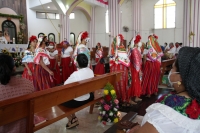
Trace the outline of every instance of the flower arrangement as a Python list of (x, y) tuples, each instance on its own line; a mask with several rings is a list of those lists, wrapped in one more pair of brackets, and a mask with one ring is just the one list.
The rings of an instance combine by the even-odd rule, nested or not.
[(13, 47), (12, 50), (13, 51), (16, 53), (11, 53), (10, 53), (8, 49), (4, 48), (6, 49), (2, 49), (1, 51), (2, 53), (10, 56), (13, 57), (14, 62), (16, 67), (18, 67), (22, 65), (22, 58), (23, 54), (21, 53), (20, 55), (16, 52), (15, 51)]
[(117, 123), (119, 120), (118, 111), (119, 107), (118, 104), (119, 102), (117, 98), (116, 93), (113, 86), (109, 83), (108, 82), (104, 88), (104, 92), (103, 90), (104, 95), (102, 100), (100, 102), (101, 104), (102, 105), (98, 108), (100, 112), (99, 113), (98, 120), (102, 122), (104, 125), (108, 125), (113, 123)]
[(12, 56), (8, 49), (4, 48), (6, 49), (1, 49), (1, 53), (11, 56)]
[(22, 44), (23, 42), (23, 40), (24, 36), (22, 32), (18, 32), (18, 44)]

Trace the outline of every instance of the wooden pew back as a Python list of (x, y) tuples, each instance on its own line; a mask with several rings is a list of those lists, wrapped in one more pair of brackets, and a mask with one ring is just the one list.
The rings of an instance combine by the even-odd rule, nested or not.
[(52, 107), (80, 96), (86, 94), (90, 92), (93, 92), (102, 88), (109, 82), (114, 85), (120, 78), (122, 72), (117, 72), (113, 73), (105, 74), (104, 75), (81, 81), (62, 86), (56, 87), (41, 91), (26, 95), (7, 100), (1, 101), (0, 102), (0, 126), (13, 122), (20, 119), (25, 118), (27, 119), (27, 132), (33, 132), (34, 124), (33, 122), (34, 114), (43, 111)]

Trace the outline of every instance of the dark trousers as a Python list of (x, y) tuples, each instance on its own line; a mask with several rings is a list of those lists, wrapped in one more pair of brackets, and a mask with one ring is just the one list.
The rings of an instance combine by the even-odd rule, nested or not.
[(89, 102), (93, 100), (94, 100), (94, 93), (92, 92), (91, 91), (90, 95), (89, 99), (88, 99), (84, 101), (77, 101), (73, 99), (73, 100), (68, 101), (64, 103), (62, 103), (63, 106), (71, 108), (76, 108), (88, 103)]

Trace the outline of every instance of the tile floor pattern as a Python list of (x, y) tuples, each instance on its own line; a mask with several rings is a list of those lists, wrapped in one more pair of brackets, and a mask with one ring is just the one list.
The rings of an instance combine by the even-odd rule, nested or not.
[[(67, 118), (61, 119), (61, 120), (54, 123), (46, 127), (35, 132), (36, 133), (102, 133), (112, 126), (104, 126), (104, 127), (100, 124), (98, 122), (98, 118), (97, 120), (98, 114), (99, 112), (97, 108), (94, 108), (94, 110), (93, 114), (89, 114), (89, 107), (86, 108), (76, 113), (77, 118), (78, 116), (79, 122), (79, 126), (71, 129), (66, 129), (65, 127), (68, 120)], [(134, 123), (135, 122), (141, 123), (142, 117), (143, 116), (138, 116), (134, 119)], [(121, 113), (121, 117), (122, 117), (127, 113), (122, 112)]]

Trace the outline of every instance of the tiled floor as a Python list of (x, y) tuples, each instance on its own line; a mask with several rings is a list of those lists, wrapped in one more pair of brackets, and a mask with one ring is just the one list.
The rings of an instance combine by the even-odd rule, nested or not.
[[(89, 114), (89, 109), (88, 107), (76, 113), (77, 118), (78, 116), (79, 122), (79, 126), (75, 128), (71, 129), (66, 129), (65, 127), (68, 120), (69, 119), (65, 118), (46, 127), (34, 133), (102, 133), (107, 130), (110, 126), (105, 126), (99, 123), (97, 118), (99, 112), (97, 108), (94, 108), (94, 112), (93, 114)], [(142, 117), (145, 113), (146, 112), (145, 109), (150, 105), (156, 101), (161, 95), (168, 93), (173, 89), (166, 89), (168, 88), (159, 86), (159, 90), (158, 95), (154, 95), (150, 98), (145, 97), (145, 96), (142, 97), (143, 101), (137, 105), (130, 108), (121, 108), (121, 117), (122, 117), (127, 113), (125, 112), (133, 111), (138, 112), (139, 116), (136, 117), (136, 119), (134, 119), (134, 123), (135, 122), (141, 123), (142, 119)]]
[[(69, 119), (65, 118), (48, 126), (35, 132), (36, 133), (102, 133), (107, 130), (110, 126), (105, 126), (99, 122), (98, 121), (97, 117), (99, 112), (97, 108), (94, 108), (94, 112), (93, 114), (89, 114), (89, 109), (88, 107), (76, 113), (77, 118), (78, 116), (79, 122), (79, 126), (75, 128), (70, 129), (66, 129), (65, 126)], [(141, 123), (142, 118), (143, 117), (139, 116), (133, 121)], [(122, 112), (121, 113), (121, 117), (122, 117), (127, 113)]]

